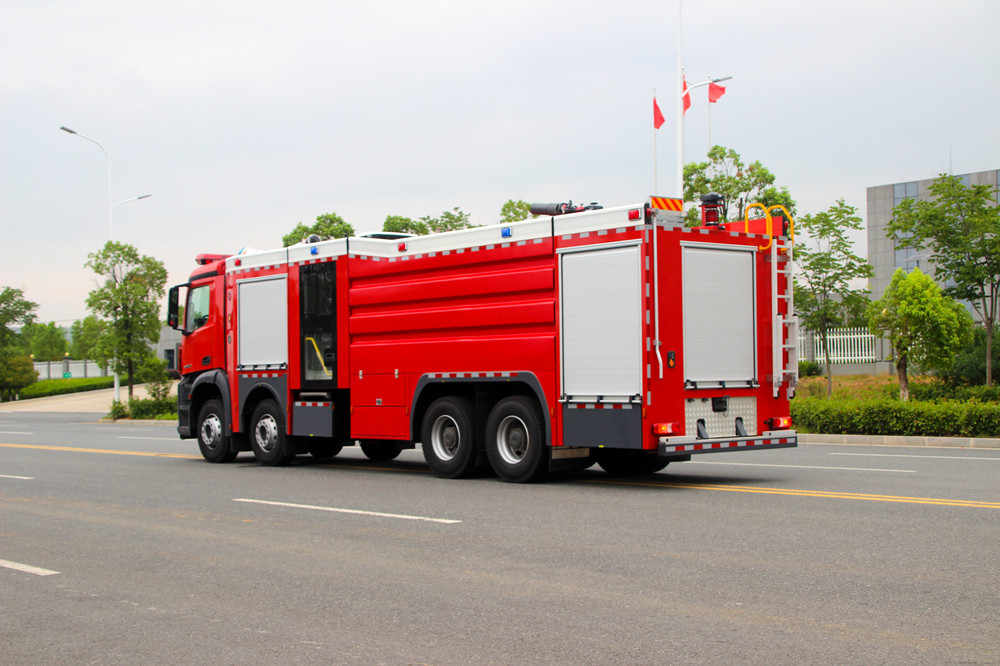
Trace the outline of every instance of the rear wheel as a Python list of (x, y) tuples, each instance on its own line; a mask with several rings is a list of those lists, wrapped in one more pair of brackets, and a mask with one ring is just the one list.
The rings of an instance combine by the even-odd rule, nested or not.
[(237, 457), (237, 452), (231, 450), (230, 438), (224, 435), (224, 415), (222, 403), (217, 399), (213, 399), (206, 402), (200, 410), (197, 427), (199, 449), (205, 460), (215, 463), (227, 463), (232, 461)]
[(261, 402), (254, 411), (251, 421), (250, 443), (254, 455), (260, 464), (267, 466), (281, 466), (286, 465), (294, 458), (294, 454), (288, 454), (283, 415), (275, 401), (269, 399)]
[(637, 450), (618, 450), (600, 449), (597, 453), (598, 464), (608, 473), (615, 476), (638, 476), (656, 473), (667, 467), (669, 461), (661, 459), (654, 453)]
[(401, 442), (390, 440), (368, 440), (361, 442), (360, 447), (365, 456), (371, 460), (379, 462), (392, 460), (399, 456), (404, 447)]
[(486, 449), (490, 463), (498, 477), (506, 482), (521, 483), (539, 480), (547, 473), (548, 453), (543, 434), (544, 420), (536, 400), (522, 396), (511, 396), (500, 401), (492, 410), (486, 424)]
[(474, 411), (471, 401), (462, 397), (450, 396), (440, 398), (431, 404), (422, 421), (421, 436), (422, 448), (427, 464), (437, 475), (447, 478), (460, 478), (472, 475), (476, 470), (476, 464), (478, 443), (476, 438)]

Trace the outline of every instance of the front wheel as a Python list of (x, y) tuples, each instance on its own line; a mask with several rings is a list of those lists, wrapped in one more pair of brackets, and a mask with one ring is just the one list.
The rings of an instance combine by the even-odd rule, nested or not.
[(231, 450), (230, 437), (224, 435), (224, 415), (222, 403), (217, 399), (213, 399), (206, 402), (199, 412), (197, 427), (199, 449), (205, 460), (214, 463), (227, 463), (232, 461), (237, 457), (237, 452)]
[(536, 401), (523, 396), (511, 396), (500, 401), (491, 411), (486, 424), (486, 450), (492, 468), (501, 480), (513, 483), (521, 483), (539, 480), (547, 473), (548, 453), (544, 438), (544, 419)]
[(294, 458), (294, 454), (288, 454), (283, 415), (275, 401), (269, 399), (261, 402), (254, 411), (251, 422), (250, 443), (254, 455), (261, 465), (270, 466), (281, 466), (286, 465)]

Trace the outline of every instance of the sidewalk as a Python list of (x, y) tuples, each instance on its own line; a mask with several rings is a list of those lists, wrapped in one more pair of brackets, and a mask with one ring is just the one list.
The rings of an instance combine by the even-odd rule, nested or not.
[[(109, 412), (114, 398), (114, 388), (22, 400), (4, 403), (0, 403), (0, 413), (7, 412), (53, 412), (76, 413), (99, 413), (102, 417)], [(144, 385), (135, 385), (133, 395), (135, 399), (147, 398), (148, 396)], [(122, 402), (128, 402), (128, 386), (120, 386), (120, 395)], [(172, 395), (177, 395), (174, 388)]]

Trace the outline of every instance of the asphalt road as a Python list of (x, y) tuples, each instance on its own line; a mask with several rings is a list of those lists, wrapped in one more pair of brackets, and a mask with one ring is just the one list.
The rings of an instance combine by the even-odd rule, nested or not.
[(641, 479), (617, 480), (593, 470), (540, 485), (508, 485), (491, 478), (452, 481), (435, 478), (414, 451), (389, 464), (372, 464), (352, 449), (323, 464), (304, 456), (288, 468), (260, 468), (247, 453), (228, 466), (204, 463), (192, 441), (180, 442), (170, 426), (101, 424), (98, 413), (0, 412), (0, 663), (435, 664), (1000, 663), (1000, 451), (811, 445), (789, 450), (707, 455)]

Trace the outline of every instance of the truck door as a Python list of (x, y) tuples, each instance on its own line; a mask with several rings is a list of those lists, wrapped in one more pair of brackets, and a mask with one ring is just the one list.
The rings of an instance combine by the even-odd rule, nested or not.
[(221, 330), (223, 317), (220, 292), (222, 288), (221, 278), (214, 278), (208, 281), (192, 283), (188, 289), (182, 330), (186, 338), (183, 345), (180, 372), (183, 374), (224, 367), (223, 339)]
[(561, 334), (563, 393), (576, 398), (601, 396), (605, 399), (624, 401), (641, 396), (642, 387), (641, 364), (641, 341), (642, 337), (640, 247), (636, 244), (602, 249), (589, 249), (567, 252), (561, 255)]
[(560, 338), (564, 440), (570, 446), (608, 446), (630, 448), (641, 448), (642, 342), (642, 300), (641, 247), (637, 242), (606, 247), (573, 248), (562, 251), (560, 258)]
[(336, 345), (336, 261), (299, 266), (300, 316), (302, 387), (312, 389), (336, 388), (337, 370)]

